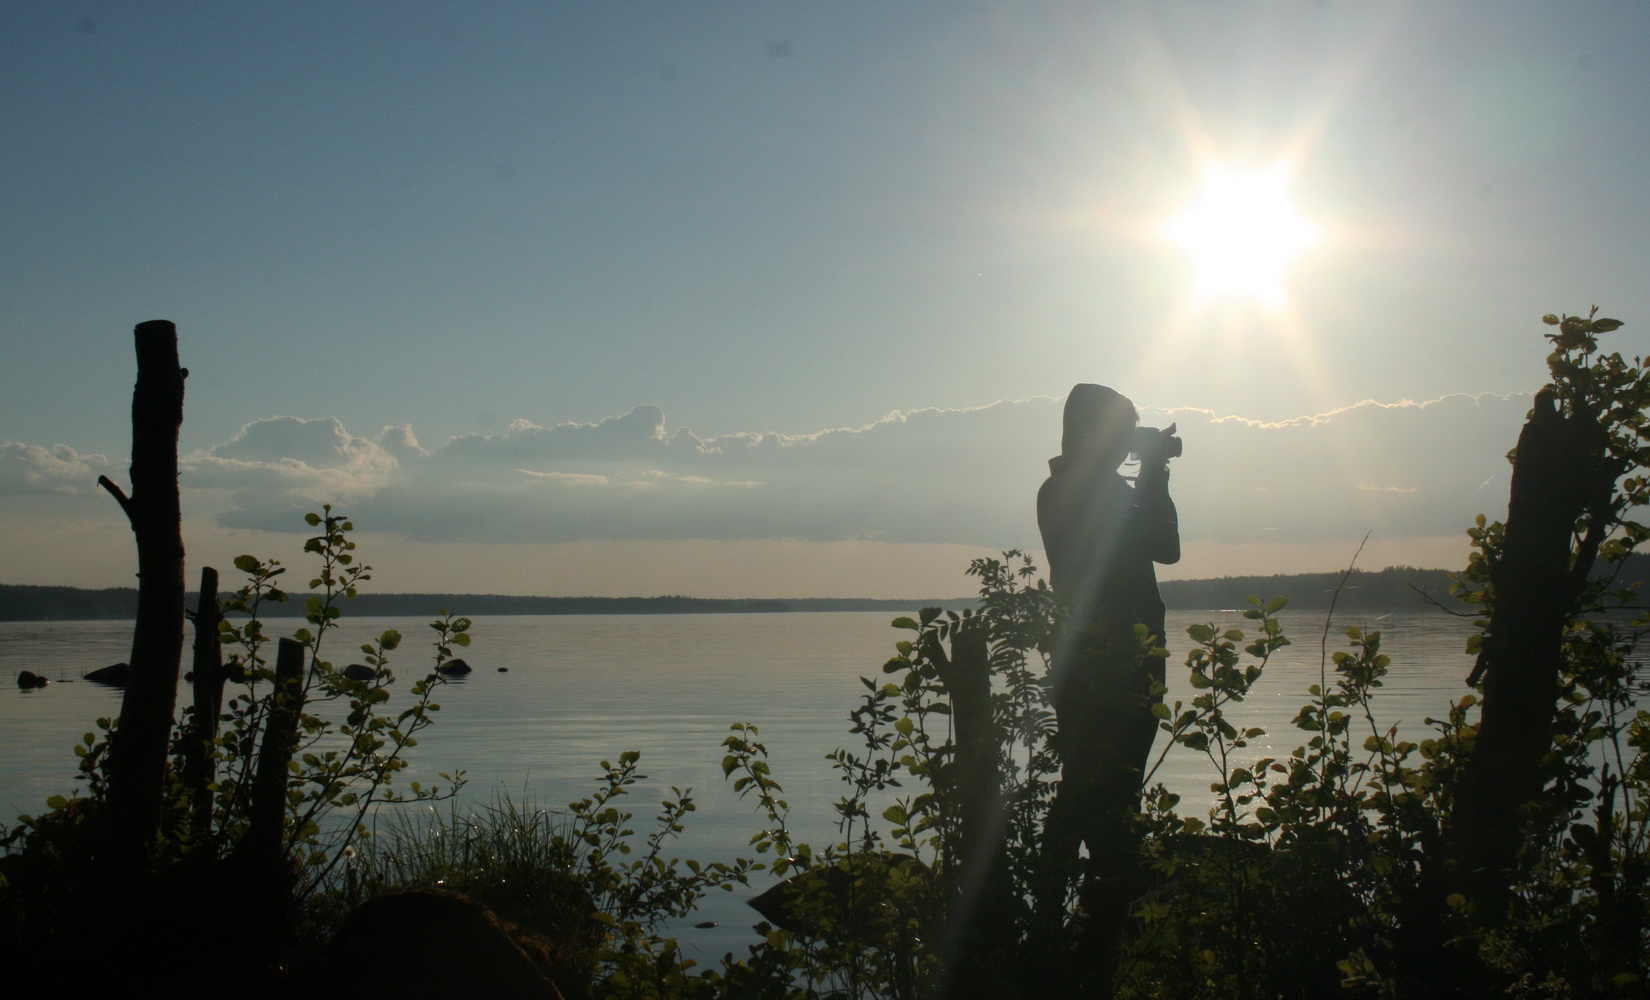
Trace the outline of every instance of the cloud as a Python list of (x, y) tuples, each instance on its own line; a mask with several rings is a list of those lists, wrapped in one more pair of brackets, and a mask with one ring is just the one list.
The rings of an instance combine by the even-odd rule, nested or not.
[(226, 442), (212, 449), (211, 455), (216, 458), (251, 463), (293, 460), (317, 468), (334, 467), (347, 463), (352, 454), (358, 454), (368, 447), (367, 443), (351, 436), (335, 418), (309, 420), (286, 416), (279, 416), (247, 423)]
[(399, 460), (427, 457), (428, 453), (420, 445), (409, 424), (399, 424), (384, 427), (376, 441), (380, 447)]
[(296, 508), (315, 509), (319, 502), (358, 503), (375, 495), (395, 479), (404, 461), (418, 461), (428, 457), (407, 425), (386, 426), (375, 439), (352, 436), (336, 418), (307, 419), (279, 415), (246, 424), (227, 441), (207, 451), (180, 456), (181, 483), (188, 488), (230, 490), (239, 509), (290, 512)]
[[(1044, 397), (969, 408), (898, 411), (859, 426), (792, 434), (751, 431), (706, 436), (669, 424), (658, 406), (638, 406), (619, 416), (547, 427), (519, 419), (495, 435), (465, 435), (426, 450), (407, 425), (387, 427), (371, 438), (352, 435), (338, 420), (277, 417), (250, 422), (220, 446), (185, 456), (183, 484), (219, 492), (221, 527), (293, 531), (302, 512), (337, 503), (364, 528), (428, 542), (522, 544), (539, 542), (799, 539), (1039, 548), (1033, 499), (1060, 438), (1061, 400)], [(1316, 544), (1362, 538), (1442, 537), (1460, 533), (1476, 513), (1504, 512), (1510, 448), (1529, 398), (1456, 395), (1428, 401), (1368, 402), (1291, 420), (1265, 422), (1193, 408), (1143, 411), (1144, 424), (1178, 425), (1187, 453), (1173, 464), (1173, 486), (1186, 542)], [(42, 450), (11, 444), (7, 484), (23, 480), (12, 468), (27, 459), (42, 483), (77, 481), (66, 471), (90, 458), (67, 451), (53, 465)]]
[(1476, 512), (1499, 518), (1504, 513), (1510, 468), (1505, 458), (1530, 404), (1530, 397), (1455, 394), (1428, 401), (1363, 402), (1326, 413), (1275, 422), (1262, 422), (1192, 410), (1176, 410), (1161, 417), (1178, 421), (1187, 445), (1187, 456), (1176, 462), (1175, 490), (1188, 536), (1235, 543), (1263, 539), (1270, 528), (1296, 542), (1323, 542), (1372, 532), (1386, 538), (1439, 536), (1462, 532)]
[(86, 495), (96, 492), (96, 479), (113, 471), (110, 461), (102, 454), (80, 454), (67, 445), (59, 444), (47, 447), (16, 442), (0, 442), (0, 495), (43, 493)]
[(664, 413), (658, 406), (638, 406), (622, 416), (606, 418), (594, 423), (567, 422), (547, 428), (523, 419), (514, 420), (502, 435), (469, 435), (453, 438), (435, 452), (432, 459), (443, 468), (472, 468), (509, 466), (548, 471), (551, 466), (577, 465), (591, 462), (636, 461), (651, 463), (677, 452), (698, 451), (699, 440), (684, 430), (673, 438), (666, 433)]
[(594, 487), (607, 485), (610, 481), (608, 477), (600, 475), (590, 474), (547, 472), (537, 472), (530, 470), (520, 469), (516, 471), (526, 476), (554, 480), (570, 484), (579, 484)]
[[(420, 539), (508, 542), (602, 539), (877, 539), (945, 541), (983, 516), (999, 523), (985, 535), (1002, 535), (1024, 516), (1025, 488), (1034, 490), (1042, 459), (1027, 457), (1009, 480), (990, 468), (1005, 433), (1027, 440), (1043, 437), (1041, 426), (1010, 430), (1030, 413), (1045, 411), (1056, 402), (1004, 403), (967, 410), (928, 410), (894, 413), (860, 427), (828, 429), (805, 435), (748, 432), (702, 437), (686, 427), (670, 429), (659, 407), (640, 406), (619, 417), (547, 427), (517, 419), (498, 435), (463, 435), (425, 452), (406, 427), (387, 428), (374, 439), (355, 437), (338, 420), (279, 417), (247, 423), (227, 443), (187, 457), (184, 482), (191, 487), (229, 491), (233, 503), (219, 518), (224, 526), (280, 530), (323, 501), (347, 504), (359, 522)], [(980, 499), (994, 492), (996, 507)]]

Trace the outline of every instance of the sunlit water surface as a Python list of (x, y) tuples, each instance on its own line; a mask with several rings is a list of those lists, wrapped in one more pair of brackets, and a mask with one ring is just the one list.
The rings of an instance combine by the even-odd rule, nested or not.
[[(879, 677), (895, 641), (910, 634), (889, 628), (891, 614), (872, 612), (726, 615), (512, 616), (474, 619), (474, 644), (462, 653), (477, 671), (440, 689), (437, 724), (424, 732), (401, 781), (443, 782), (438, 772), (465, 771), (464, 800), (484, 805), (500, 795), (554, 811), (594, 791), (602, 760), (639, 749), (645, 775), (626, 802), (642, 834), (671, 786), (690, 788), (699, 807), (678, 843), (678, 855), (708, 860), (738, 857), (759, 824), (753, 802), (740, 801), (723, 777), (721, 744), (732, 722), (755, 723), (792, 809), (790, 825), (799, 838), (819, 845), (836, 835), (832, 805), (844, 790), (824, 756), (836, 747), (854, 748), (846, 716), (864, 693), (861, 676)], [(76, 788), (73, 746), (97, 718), (119, 711), (119, 691), (78, 679), (86, 671), (128, 658), (130, 622), (0, 623), (0, 807), (5, 819), (40, 810), (46, 797)], [(1341, 614), (1329, 632), (1329, 653), (1342, 646), (1347, 625), (1379, 629), (1393, 664), (1378, 704), (1380, 719), (1411, 739), (1426, 734), (1424, 718), (1441, 716), (1465, 689), (1467, 621), (1438, 613)], [(1234, 723), (1268, 732), (1236, 755), (1238, 763), (1286, 755), (1304, 740), (1290, 722), (1321, 674), (1322, 613), (1298, 612), (1283, 617), (1294, 644), (1277, 654), (1248, 702), (1234, 711)], [(742, 949), (755, 914), (742, 904), (755, 890), (713, 895), (694, 918), (673, 929), (704, 960)], [(325, 654), (339, 663), (354, 662), (358, 645), (390, 627), (406, 636), (391, 665), (403, 680), (423, 675), (431, 661), (422, 643), (435, 635), (420, 618), (345, 619)], [(1212, 773), (1200, 755), (1172, 752), (1156, 777), (1184, 796), (1182, 812), (1204, 809)], [(1241, 628), (1248, 624), (1235, 612), (1170, 613), (1171, 659), (1169, 701), (1192, 699), (1183, 668), (1186, 626), (1198, 622)], [(45, 689), (20, 691), (12, 681), (24, 669), (53, 678)], [(693, 928), (698, 921), (715, 921), (716, 929)]]

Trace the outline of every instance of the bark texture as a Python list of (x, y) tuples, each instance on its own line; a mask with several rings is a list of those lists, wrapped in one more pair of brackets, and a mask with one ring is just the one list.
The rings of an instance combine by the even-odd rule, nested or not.
[(265, 723), (252, 790), (248, 829), (236, 852), (237, 860), (255, 868), (279, 872), (283, 863), (288, 768), (298, 741), (298, 728), (303, 706), (303, 673), (305, 661), (305, 646), (294, 638), (280, 638), (278, 648), (272, 705)]
[(112, 855), (125, 862), (140, 864), (158, 834), (183, 641), (185, 609), (184, 562), (178, 482), (178, 438), (182, 420), (185, 370), (179, 367), (176, 330), (170, 321), (148, 321), (135, 327), (137, 376), (132, 405), (133, 436), (130, 497), (106, 477), (99, 481), (122, 506), (134, 533), (138, 556), (138, 604), (128, 678), (111, 750), (108, 813)]
[(922, 653), (934, 665), (949, 698), (954, 731), (952, 756), (943, 779), (957, 805), (958, 836), (953, 863), (947, 870), (950, 907), (943, 945), (946, 967), (940, 997), (968, 997), (1000, 975), (999, 963), (1008, 955), (1014, 903), (1004, 857), (1005, 820), (1000, 757), (1002, 734), (992, 713), (990, 643), (984, 627), (965, 625), (952, 634), (949, 655), (938, 638), (928, 637)]
[(1601, 542), (1618, 468), (1606, 458), (1607, 435), (1594, 414), (1580, 407), (1561, 412), (1551, 391), (1540, 393), (1518, 441), (1502, 547), (1490, 565), (1491, 613), (1474, 676), (1483, 683), (1481, 717), (1474, 748), (1462, 777), (1449, 847), (1457, 868), (1454, 885), (1493, 909), (1507, 890), (1506, 880), (1524, 835), (1527, 807), (1543, 794), (1542, 757), (1549, 750), (1563, 663), (1564, 635)]
[(199, 601), (194, 618), (193, 679), (193, 724), (190, 731), (184, 784), (191, 794), (190, 819), (192, 849), (199, 851), (209, 849), (213, 807), (212, 785), (215, 780), (213, 745), (218, 733), (224, 681), (221, 644), (218, 631), (221, 614), (218, 599), (218, 573), (213, 567), (203, 567), (201, 575)]

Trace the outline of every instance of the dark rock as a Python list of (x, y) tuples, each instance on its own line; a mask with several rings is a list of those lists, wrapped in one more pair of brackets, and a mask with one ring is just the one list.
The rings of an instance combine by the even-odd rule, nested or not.
[(747, 902), (770, 923), (795, 934), (874, 947), (897, 946), (912, 925), (911, 914), (904, 912), (912, 903), (913, 890), (932, 877), (926, 865), (912, 855), (875, 851), (844, 857), (788, 878)]
[(367, 902), (349, 913), (328, 950), (327, 992), (333, 996), (378, 995), (414, 1000), (475, 996), (513, 1000), (562, 1000), (563, 995), (490, 909), (461, 894), (436, 889), (386, 895)]
[(372, 681), (378, 678), (378, 672), (372, 667), (364, 664), (354, 663), (343, 668), (341, 672), (347, 678), (360, 681)]
[(84, 674), (84, 679), (116, 687), (125, 687), (131, 669), (127, 663), (121, 662)]
[(443, 664), (437, 668), (438, 672), (450, 676), (460, 676), (472, 673), (473, 669), (463, 658), (455, 658)]
[(505, 667), (499, 667), (496, 671), (501, 673), (508, 672), (509, 668)]
[(43, 687), (50, 683), (49, 678), (25, 670), (18, 673), (17, 684), (20, 689), (30, 689)]

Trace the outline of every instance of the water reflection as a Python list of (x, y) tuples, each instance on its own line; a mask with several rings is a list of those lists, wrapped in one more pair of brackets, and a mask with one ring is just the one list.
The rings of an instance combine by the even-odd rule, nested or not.
[[(726, 859), (744, 850), (758, 819), (753, 803), (739, 800), (722, 776), (720, 744), (733, 721), (755, 722), (792, 808), (792, 828), (801, 839), (820, 844), (836, 839), (832, 805), (842, 790), (824, 754), (851, 743), (847, 714), (864, 692), (860, 676), (876, 677), (904, 633), (888, 627), (892, 614), (874, 613), (632, 616), (519, 616), (476, 619), (466, 657), (476, 672), (438, 689), (436, 724), (420, 735), (412, 766), (397, 780), (444, 784), (439, 772), (468, 771), (467, 799), (483, 804), (500, 793), (553, 810), (594, 790), (600, 762), (628, 749), (640, 749), (645, 780), (623, 802), (642, 831), (672, 785), (691, 789), (699, 806), (677, 848), (682, 856)], [(0, 807), (11, 815), (38, 810), (46, 797), (75, 787), (72, 747), (98, 716), (118, 712), (119, 692), (88, 683), (61, 683), (93, 668), (127, 658), (129, 623), (0, 623)], [(1285, 611), (1283, 624), (1295, 643), (1279, 652), (1247, 702), (1232, 711), (1234, 724), (1268, 732), (1236, 755), (1238, 763), (1286, 755), (1308, 737), (1290, 724), (1312, 685), (1334, 670), (1326, 657), (1345, 645), (1345, 627), (1378, 628), (1393, 666), (1377, 702), (1381, 721), (1412, 740), (1460, 694), (1471, 662), (1463, 650), (1471, 622), (1441, 614), (1340, 614), (1326, 635), (1322, 615)], [(407, 638), (390, 660), (402, 688), (434, 663), (422, 620), (345, 618), (326, 655), (341, 665), (355, 661), (358, 645), (393, 627)], [(706, 955), (739, 948), (750, 919), (738, 894), (716, 896), (699, 917), (723, 924), (719, 930), (682, 929), (690, 944), (700, 940)], [(1186, 627), (1196, 621), (1243, 629), (1252, 625), (1236, 611), (1170, 614), (1170, 701), (1194, 696), (1185, 679)], [(1159, 778), (1184, 796), (1183, 812), (1203, 808), (1213, 774), (1200, 754), (1173, 752)], [(25, 668), (60, 681), (40, 691), (21, 692), (9, 681)]]

